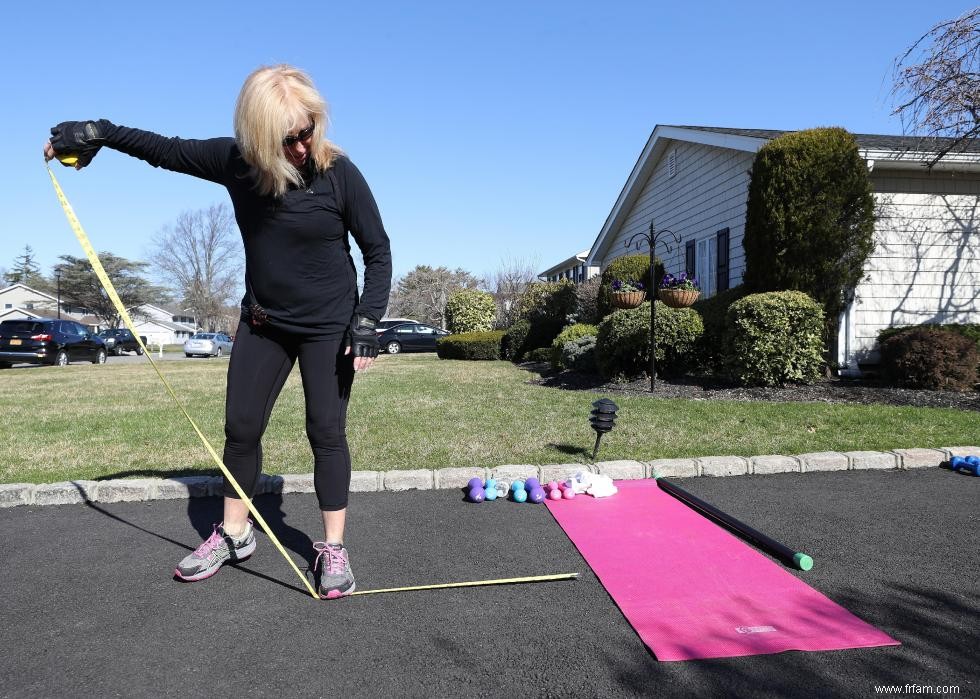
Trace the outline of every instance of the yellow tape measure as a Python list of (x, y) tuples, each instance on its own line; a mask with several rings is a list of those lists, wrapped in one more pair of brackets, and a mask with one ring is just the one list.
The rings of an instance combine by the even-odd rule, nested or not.
[[(185, 408), (149, 353), (143, 343), (116, 291), (50, 167), (46, 167), (55, 191), (71, 227), (103, 287), (126, 326), (136, 338), (146, 357), (180, 411), (191, 425), (212, 458), (257, 522), (264, 530), (279, 551), (303, 582), (306, 588), (315, 599), (320, 599), (307, 577), (303, 574), (235, 479), (227, 469), (214, 449)], [(356, 591), (351, 595), (362, 595), (409, 591), (509, 584), (540, 582), (577, 578), (578, 573), (562, 574), (425, 585), (360, 591)], [(78, 160), (73, 156), (58, 157), (60, 162), (71, 165)]]
[(525, 577), (449, 583), (378, 589), (352, 592), (351, 595), (364, 595), (397, 592), (439, 589), (482, 586), (541, 582), (573, 579), (577, 579), (578, 573), (547, 575)]

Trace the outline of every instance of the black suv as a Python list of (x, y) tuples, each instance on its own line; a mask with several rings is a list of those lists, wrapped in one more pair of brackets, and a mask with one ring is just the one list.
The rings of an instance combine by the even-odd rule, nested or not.
[(20, 319), (0, 321), (0, 368), (8, 368), (14, 363), (50, 364), (63, 366), (74, 360), (89, 361), (93, 363), (104, 364), (108, 355), (104, 341), (79, 323), (69, 320), (41, 319)]
[[(99, 332), (97, 335), (103, 339), (109, 352), (117, 356), (121, 355), (124, 352), (132, 351), (139, 355), (143, 355), (143, 350), (136, 338), (130, 330), (126, 328), (110, 328)], [(139, 336), (145, 346), (147, 341), (145, 336)]]

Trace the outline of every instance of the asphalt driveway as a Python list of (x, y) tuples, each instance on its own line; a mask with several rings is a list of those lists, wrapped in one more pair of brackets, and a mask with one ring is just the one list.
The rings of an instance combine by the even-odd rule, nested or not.
[[(218, 499), (0, 509), (0, 583), (4, 592), (0, 623), (0, 696), (106, 695), (111, 696), (497, 696), (875, 696), (875, 685), (956, 686), (961, 696), (976, 695), (980, 638), (980, 556), (977, 545), (980, 479), (933, 469), (905, 472), (864, 471), (676, 480), (686, 489), (815, 558), (814, 570), (797, 574), (822, 593), (902, 642), (898, 647), (661, 663), (647, 650), (544, 506), (502, 502), (467, 504), (457, 490), (352, 494), (347, 541), (359, 589), (570, 572), (581, 573), (575, 581), (374, 595), (329, 602), (314, 601), (263, 534), (254, 558), (198, 584), (174, 582), (173, 565), (205, 537), (221, 509)], [(259, 508), (303, 568), (319, 518), (312, 495), (260, 496)]]

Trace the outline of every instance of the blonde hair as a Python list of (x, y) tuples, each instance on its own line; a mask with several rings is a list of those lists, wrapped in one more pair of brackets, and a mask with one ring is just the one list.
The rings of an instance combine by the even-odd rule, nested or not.
[(261, 195), (283, 196), (291, 184), (298, 187), (303, 186), (303, 174), (285, 156), (282, 140), (288, 133), (306, 128), (312, 119), (314, 132), (310, 142), (310, 157), (316, 170), (323, 171), (329, 168), (340, 149), (324, 137), (329, 121), (327, 104), (316, 89), (309, 75), (289, 64), (258, 68), (245, 80), (236, 105), (234, 122), (236, 139), (243, 158), (251, 166), (257, 189)]

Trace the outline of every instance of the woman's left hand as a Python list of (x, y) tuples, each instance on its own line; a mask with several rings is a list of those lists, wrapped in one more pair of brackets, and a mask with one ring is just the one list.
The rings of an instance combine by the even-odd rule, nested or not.
[[(353, 364), (355, 371), (362, 371), (367, 369), (374, 363), (375, 359), (374, 357), (359, 356), (354, 358)], [(349, 355), (351, 352), (351, 347), (349, 344), (345, 351), (345, 355)]]

